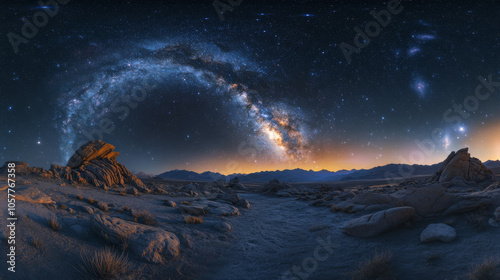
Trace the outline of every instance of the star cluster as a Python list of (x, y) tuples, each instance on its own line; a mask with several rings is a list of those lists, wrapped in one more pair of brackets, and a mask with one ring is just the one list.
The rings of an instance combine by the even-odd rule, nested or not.
[[(347, 61), (340, 47), (342, 43), (354, 44), (357, 29), (374, 20), (371, 11), (380, 11), (388, 6), (382, 3), (293, 1), (280, 3), (246, 1), (220, 19), (210, 2), (184, 2), (117, 1), (112, 4), (105, 1), (69, 2), (26, 44), (21, 44), (16, 55), (7, 37), (8, 32), (22, 34), (23, 18), (31, 19), (34, 13), (45, 8), (29, 0), (1, 5), (6, 24), (0, 28), (0, 60), (2, 74), (0, 78), (0, 159), (5, 160), (24, 160), (35, 166), (49, 167), (50, 163), (64, 163), (79, 146), (88, 140), (99, 138), (116, 146), (121, 153), (120, 160), (132, 170), (159, 173), (172, 168), (229, 173), (295, 168), (332, 170), (371, 167), (390, 163), (411, 162), (409, 155), (416, 151), (425, 151), (422, 163), (432, 164), (442, 160), (450, 151), (469, 146), (472, 154), (483, 160), (500, 158), (498, 146), (485, 138), (496, 136), (500, 119), (496, 113), (500, 97), (495, 82), (500, 81), (500, 37), (494, 26), (500, 6), (492, 1), (477, 3), (467, 2), (403, 1), (402, 13), (392, 15), (391, 20), (381, 32)], [(473, 99), (480, 84), (482, 93), (491, 93), (486, 99)], [(493, 85), (486, 86), (479, 77), (491, 77)]]

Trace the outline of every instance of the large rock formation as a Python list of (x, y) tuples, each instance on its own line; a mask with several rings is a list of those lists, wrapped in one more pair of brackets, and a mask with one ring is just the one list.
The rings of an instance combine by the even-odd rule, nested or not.
[(66, 167), (56, 165), (52, 165), (51, 170), (66, 180), (81, 183), (87, 183), (104, 188), (116, 185), (124, 185), (129, 184), (137, 188), (141, 191), (147, 191), (147, 189), (141, 181), (124, 166), (116, 161), (119, 152), (114, 151), (115, 147), (112, 145), (99, 140), (89, 142), (78, 149), (68, 162)]
[(382, 211), (372, 214), (363, 216), (359, 218), (353, 220), (346, 224), (344, 228), (344, 232), (349, 235), (359, 237), (370, 237), (375, 236), (386, 231), (395, 227), (405, 222), (411, 218), (415, 215), (415, 209), (411, 207), (397, 207)]
[(467, 147), (456, 152), (452, 152), (444, 162), (441, 168), (434, 176), (432, 180), (441, 183), (465, 184), (468, 182), (478, 183), (494, 179), (493, 171), (485, 167), (479, 159), (471, 157)]
[[(67, 166), (63, 166), (52, 164), (50, 170), (44, 170), (43, 168), (31, 167), (26, 163), (16, 161), (16, 174), (25, 175), (33, 174), (41, 177), (55, 179), (60, 179), (69, 183), (90, 184), (98, 187), (109, 188), (117, 185), (122, 186), (129, 184), (143, 192), (150, 192), (143, 183), (123, 165), (117, 162), (116, 158), (120, 153), (113, 150), (116, 148), (112, 145), (99, 140), (89, 142), (78, 149), (68, 162)], [(0, 173), (7, 173), (7, 167), (10, 162), (6, 162), (0, 169)]]

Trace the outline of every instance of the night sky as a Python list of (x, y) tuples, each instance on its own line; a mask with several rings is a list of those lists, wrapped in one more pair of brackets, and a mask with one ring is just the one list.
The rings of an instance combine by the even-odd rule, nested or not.
[[(484, 161), (500, 158), (500, 116), (498, 112), (500, 97), (500, 28), (498, 24), (500, 5), (497, 1), (404, 1), (399, 5), (394, 1), (365, 4), (353, 1), (244, 1), (224, 13), (222, 21), (211, 1), (73, 1), (55, 6), (53, 2), (42, 6), (34, 1), (3, 1), (0, 13), (4, 20), (0, 28), (0, 157), (2, 161), (19, 160), (46, 168), (52, 163), (65, 164), (74, 151), (89, 139), (100, 139), (116, 146), (121, 153), (118, 160), (130, 169), (155, 174), (173, 169), (219, 172), (225, 174), (296, 168), (333, 170), (371, 167), (392, 163), (431, 164), (442, 161), (452, 151), (469, 145), (471, 154)], [(391, 20), (381, 17), (385, 27), (377, 23), (370, 11), (388, 10), (388, 5), (399, 13), (391, 13)], [(40, 25), (37, 34), (22, 31), (24, 18)], [(371, 38), (357, 35), (357, 30), (375, 35)]]

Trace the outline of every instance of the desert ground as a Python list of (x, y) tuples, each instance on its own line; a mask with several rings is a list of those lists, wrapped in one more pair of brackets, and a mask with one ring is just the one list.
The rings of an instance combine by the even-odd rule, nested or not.
[[(498, 173), (491, 182), (471, 185), (430, 182), (431, 177), (407, 178), (398, 184), (389, 185), (383, 180), (339, 182), (316, 184), (288, 184), (275, 181), (243, 185), (235, 180), (228, 182), (200, 182), (168, 181), (158, 178), (134, 178), (142, 182), (137, 188), (125, 184), (108, 187), (76, 182), (68, 177), (56, 178), (45, 171), (32, 170), (19, 173), (16, 179), (16, 273), (9, 272), (5, 266), (0, 273), (2, 279), (256, 279), (499, 279), (497, 272), (500, 249), (498, 220), (499, 194)], [(3, 252), (8, 252), (7, 207), (7, 175), (0, 176), (0, 221)], [(95, 262), (104, 252), (113, 257), (107, 270)], [(423, 232), (431, 224), (445, 225), (425, 236)], [(1, 253), (0, 261), (5, 264), (7, 259), (6, 253)], [(476, 278), (481, 272), (491, 278)]]

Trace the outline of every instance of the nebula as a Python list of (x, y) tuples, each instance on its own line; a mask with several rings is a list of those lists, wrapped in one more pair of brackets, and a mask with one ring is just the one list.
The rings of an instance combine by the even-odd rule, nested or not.
[[(142, 86), (151, 92), (168, 87), (175, 83), (184, 82), (190, 86), (204, 88), (206, 93), (220, 96), (232, 103), (239, 116), (240, 125), (251, 125), (256, 137), (261, 139), (262, 149), (270, 150), (276, 159), (293, 162), (306, 159), (310, 153), (309, 149), (308, 130), (303, 116), (282, 102), (264, 102), (259, 93), (259, 83), (263, 82), (263, 72), (246, 61), (228, 54), (210, 53), (209, 48), (198, 49), (194, 46), (187, 44), (171, 44), (166, 46), (153, 48), (149, 45), (133, 52), (105, 58), (101, 64), (91, 69), (86, 69), (77, 74), (78, 80), (71, 83), (62, 93), (58, 101), (62, 114), (58, 116), (58, 127), (62, 133), (61, 144), (62, 156), (66, 161), (76, 148), (79, 138), (86, 132), (98, 126), (100, 121), (107, 116), (120, 111), (117, 102), (122, 97), (134, 87)], [(121, 118), (127, 117), (128, 111), (123, 111)]]

